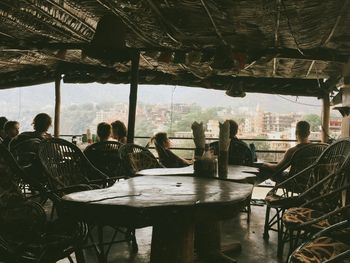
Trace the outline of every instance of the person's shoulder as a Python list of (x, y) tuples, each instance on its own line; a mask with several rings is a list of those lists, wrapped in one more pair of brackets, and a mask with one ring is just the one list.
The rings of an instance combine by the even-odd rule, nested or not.
[(288, 149), (285, 154), (288, 155), (292, 155), (298, 150), (304, 146), (306, 144), (298, 144)]

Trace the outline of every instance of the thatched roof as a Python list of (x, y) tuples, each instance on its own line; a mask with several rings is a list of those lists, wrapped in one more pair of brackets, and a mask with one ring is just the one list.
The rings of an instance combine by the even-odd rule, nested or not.
[(350, 52), (350, 0), (325, 1), (321, 0), (174, 0), (33, 0), (2, 0), (0, 4), (0, 89), (37, 84), (53, 81), (57, 75), (64, 74), (64, 82), (81, 83), (95, 82), (108, 83), (129, 83), (131, 63), (128, 58), (137, 51), (141, 52), (139, 82), (147, 84), (171, 84), (218, 89), (229, 89), (239, 95), (245, 92), (255, 92), (313, 96), (321, 96), (332, 91), (341, 78), (342, 66), (347, 62)]

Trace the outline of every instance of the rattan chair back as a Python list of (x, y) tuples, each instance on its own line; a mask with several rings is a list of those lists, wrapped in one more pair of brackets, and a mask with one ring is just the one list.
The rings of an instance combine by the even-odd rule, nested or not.
[(84, 151), (85, 155), (93, 165), (108, 176), (111, 177), (118, 177), (122, 175), (121, 163), (119, 153), (119, 149), (122, 144), (116, 141), (106, 141), (104, 142), (99, 142), (89, 145)]
[(128, 143), (130, 144), (125, 144), (120, 147), (119, 151), (122, 164), (127, 172), (129, 176), (133, 176), (137, 172), (141, 170), (153, 168), (158, 168), (163, 167), (159, 163), (155, 156), (146, 148), (139, 145)]
[(51, 189), (55, 190), (81, 184), (89, 184), (89, 181), (94, 180), (106, 179), (108, 177), (105, 175), (92, 165), (86, 157), (77, 146), (65, 140), (57, 138), (50, 139), (44, 140), (39, 145), (38, 155), (41, 162), (48, 177)]

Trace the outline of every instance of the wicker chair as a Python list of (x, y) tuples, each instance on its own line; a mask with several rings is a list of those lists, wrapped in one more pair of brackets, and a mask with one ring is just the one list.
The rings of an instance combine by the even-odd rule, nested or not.
[(44, 140), (40, 143), (38, 152), (39, 158), (48, 178), (51, 191), (60, 191), (62, 196), (63, 195), (73, 191), (79, 191), (79, 187), (82, 186), (81, 190), (89, 189), (90, 188), (85, 186), (89, 185), (93, 188), (105, 187), (109, 181), (108, 176), (103, 173), (93, 166), (77, 146), (65, 140), (57, 138), (53, 138), (51, 139)]
[(316, 234), (306, 242), (305, 242), (294, 251), (289, 258), (288, 262), (291, 263), (316, 262), (322, 263), (339, 262), (343, 262), (350, 263), (350, 243), (349, 239), (350, 229), (350, 220), (348, 216), (348, 219), (339, 223), (333, 225), (321, 231)]
[[(41, 141), (40, 139), (20, 134), (17, 138), (15, 138), (11, 141), (9, 145), (9, 149), (15, 159), (17, 163), (24, 171), (27, 175), (45, 184), (47, 180), (44, 174), (44, 172), (37, 154), (39, 145)], [(25, 192), (27, 194), (33, 194), (33, 189), (29, 189), (32, 191), (26, 191), (29, 187), (22, 183), (21, 187)]]
[[(27, 179), (31, 180), (17, 164), (8, 150), (4, 146), (0, 145), (0, 213), (0, 261), (9, 262), (33, 262), (37, 263), (41, 262), (45, 263), (54, 262), (64, 258), (68, 258), (70, 262), (74, 262), (70, 256), (81, 244), (87, 236), (87, 225), (80, 223), (74, 223), (69, 221), (57, 220), (50, 222), (46, 221), (46, 215), (44, 210), (40, 204), (33, 202), (27, 201), (17, 184), (17, 178)], [(77, 253), (77, 259), (82, 259), (80, 253)]]
[(305, 169), (291, 178), (286, 180), (285, 182), (294, 180), (298, 176), (311, 173), (308, 184), (307, 190), (294, 199), (294, 207), (290, 208), (284, 212), (282, 219), (283, 224), (287, 230), (282, 241), (289, 241), (290, 245), (290, 253), (294, 250), (297, 245), (300, 238), (305, 239), (311, 234), (338, 222), (341, 218), (340, 214), (348, 205), (346, 199), (344, 202), (343, 193), (350, 190), (349, 176), (350, 162), (350, 139), (346, 138), (335, 142), (326, 149), (314, 164)]
[(119, 155), (119, 149), (122, 144), (118, 142), (114, 141), (107, 141), (103, 142), (93, 143), (85, 148), (84, 153), (91, 163), (97, 168), (111, 178), (117, 179), (121, 178), (124, 172), (121, 168), (121, 163)]
[[(41, 142), (38, 153), (42, 164), (47, 174), (49, 183), (50, 190), (59, 196), (62, 196), (69, 193), (92, 189), (96, 188), (107, 187), (110, 183), (114, 183), (115, 178), (110, 178), (93, 166), (77, 146), (63, 139), (53, 138)], [(114, 236), (109, 244), (108, 252), (113, 243), (125, 241), (126, 242), (132, 242), (132, 247), (134, 252), (137, 252), (138, 248), (135, 233), (135, 229), (128, 229), (127, 231), (115, 226), (111, 226), (116, 230)], [(125, 239), (116, 241), (113, 240), (118, 232), (120, 232), (125, 235)], [(99, 244), (103, 244), (103, 236), (99, 236)], [(98, 230), (101, 234), (103, 226), (98, 226)]]
[(139, 171), (144, 169), (157, 168), (162, 168), (163, 166), (158, 162), (156, 158), (148, 149), (138, 145), (129, 143), (131, 144), (126, 144), (121, 146), (119, 150), (120, 156), (121, 159), (128, 176), (133, 176)]
[[(288, 199), (305, 191), (310, 174), (305, 174), (301, 175), (286, 183), (281, 183), (276, 185), (267, 195), (265, 199), (266, 203), (266, 210), (264, 230), (264, 240), (269, 238), (268, 230), (278, 231), (278, 240), (281, 241), (283, 230), (281, 227), (281, 218), (285, 209), (290, 207)], [(327, 147), (327, 144), (319, 143), (306, 145), (297, 150), (293, 155), (290, 161), (286, 166), (275, 172), (278, 177), (284, 170), (290, 166), (289, 177), (292, 177), (314, 163), (316, 160)], [(272, 218), (270, 218), (271, 208), (275, 209), (275, 213)]]

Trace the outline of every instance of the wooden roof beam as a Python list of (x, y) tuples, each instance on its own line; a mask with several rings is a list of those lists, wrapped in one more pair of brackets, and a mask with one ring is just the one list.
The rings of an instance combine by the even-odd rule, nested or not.
[[(340, 53), (330, 49), (320, 48), (304, 50), (304, 55), (300, 54), (298, 50), (286, 48), (268, 48), (266, 49), (256, 49), (252, 50), (234, 49), (231, 51), (243, 53), (254, 56), (258, 58), (262, 57), (281, 58), (314, 61), (312, 60), (347, 63), (350, 53)], [(17, 50), (21, 51), (26, 50), (34, 50), (38, 51), (42, 50), (75, 49), (81, 50), (91, 46), (91, 44), (85, 43), (22, 43), (12, 44), (8, 43), (0, 43), (0, 50), (3, 52)], [(196, 48), (172, 49), (161, 47), (149, 47), (145, 48), (123, 48), (115, 49), (110, 53), (137, 51), (141, 52), (146, 51), (168, 51), (177, 52), (175, 51), (187, 52), (196, 51), (209, 52), (213, 53), (215, 51), (215, 47), (207, 48)]]

